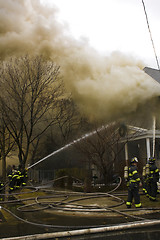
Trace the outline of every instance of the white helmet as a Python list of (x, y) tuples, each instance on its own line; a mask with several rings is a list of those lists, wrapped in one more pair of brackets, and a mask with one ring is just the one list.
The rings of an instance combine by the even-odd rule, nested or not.
[(138, 163), (138, 161), (137, 157), (135, 157), (131, 159), (131, 163)]

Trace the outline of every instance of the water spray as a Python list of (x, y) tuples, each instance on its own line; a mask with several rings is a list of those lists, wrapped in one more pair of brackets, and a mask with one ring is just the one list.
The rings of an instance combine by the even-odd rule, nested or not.
[(84, 139), (85, 139), (91, 136), (104, 129), (109, 125), (105, 125), (107, 126), (103, 126), (99, 128), (98, 129), (86, 134), (83, 136), (75, 140), (68, 144), (67, 144), (61, 148), (55, 151), (41, 159), (35, 163), (29, 166), (28, 169), (32, 168), (33, 167), (47, 159), (52, 156), (55, 155), (60, 152), (81, 141)]

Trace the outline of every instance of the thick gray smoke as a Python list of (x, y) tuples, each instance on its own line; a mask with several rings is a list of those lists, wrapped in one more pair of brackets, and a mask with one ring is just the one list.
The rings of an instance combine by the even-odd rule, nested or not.
[(61, 67), (65, 83), (69, 91), (71, 91), (82, 112), (92, 119), (100, 120), (107, 119), (111, 119), (118, 116), (120, 117), (125, 114), (129, 114), (136, 111), (139, 105), (144, 103), (154, 97), (159, 96), (160, 88), (150, 77), (143, 72), (143, 64), (136, 59), (118, 52), (114, 52), (109, 56), (102, 56), (92, 48), (89, 45), (85, 40), (78, 41), (71, 37), (68, 28), (57, 21), (58, 12), (56, 7), (50, 8), (41, 5), (39, 0), (0, 0), (0, 56), (1, 60), (11, 56), (19, 56), (23, 54), (43, 54), (49, 58), (55, 60)]

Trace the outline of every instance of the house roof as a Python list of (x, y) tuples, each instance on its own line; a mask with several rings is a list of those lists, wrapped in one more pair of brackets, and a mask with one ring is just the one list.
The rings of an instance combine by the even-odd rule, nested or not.
[(160, 84), (160, 70), (155, 69), (147, 67), (146, 67), (143, 69), (145, 73), (146, 73), (151, 77), (157, 82)]
[[(147, 138), (153, 139), (153, 131), (152, 130), (148, 130), (140, 133), (136, 133), (134, 136), (134, 140), (146, 139)], [(158, 138), (160, 138), (160, 130), (155, 130), (155, 136), (156, 140)], [(132, 138), (131, 140), (133, 140)]]
[[(122, 141), (126, 140), (127, 139), (129, 141), (133, 141), (143, 139), (149, 138), (152, 139), (153, 137), (153, 130), (146, 129), (133, 126), (129, 125), (127, 125), (128, 133), (123, 139)], [(160, 138), (160, 130), (155, 130), (155, 136), (156, 138)]]

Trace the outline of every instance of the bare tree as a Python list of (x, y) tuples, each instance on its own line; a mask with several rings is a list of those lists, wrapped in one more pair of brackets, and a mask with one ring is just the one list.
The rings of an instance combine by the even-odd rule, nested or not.
[[(86, 156), (86, 160), (85, 161), (88, 167), (88, 170), (91, 169), (91, 165), (94, 164), (102, 175), (104, 183), (106, 184), (111, 181), (114, 173), (114, 170), (117, 169), (117, 164), (118, 166), (119, 174), (121, 170), (123, 172), (123, 168), (126, 163), (123, 155), (123, 159), (122, 160), (122, 153), (124, 154), (124, 148), (125, 144), (129, 141), (134, 140), (137, 135), (141, 129), (137, 127), (133, 127), (129, 126), (129, 130), (125, 124), (121, 124), (120, 122), (114, 122), (104, 126), (103, 126), (99, 128), (95, 128), (95, 130), (93, 131), (81, 141), (76, 144), (75, 147)], [(120, 161), (123, 160), (123, 163)]]
[(110, 124), (106, 126), (103, 126), (99, 129), (96, 128), (93, 135), (84, 139), (80, 144), (79, 142), (78, 147), (83, 154), (87, 157), (89, 166), (92, 164), (96, 165), (98, 170), (102, 174), (104, 182), (106, 185), (112, 174), (114, 160), (116, 156), (114, 149), (117, 142), (119, 138), (119, 134), (117, 132), (116, 134), (117, 127), (118, 129), (117, 124), (113, 123), (115, 124)]
[(20, 164), (24, 166), (28, 158), (30, 147), (32, 145), (37, 146), (40, 138), (45, 131), (55, 122), (57, 112), (56, 110), (58, 98), (63, 95), (63, 85), (62, 81), (60, 77), (60, 67), (53, 62), (49, 61), (45, 61), (42, 56), (33, 56), (35, 57), (23, 56), (25, 57), (15, 58), (3, 63), (1, 71), (1, 84), (0, 88), (2, 94), (0, 96), (1, 109), (3, 112), (3, 121), (8, 131), (11, 135), (15, 142), (18, 149), (18, 155)]
[(68, 141), (74, 136), (76, 136), (79, 131), (82, 127), (82, 121), (83, 121), (81, 116), (77, 109), (77, 107), (70, 96), (69, 98), (64, 98), (59, 101), (58, 106), (58, 114), (56, 119), (58, 128), (60, 131), (62, 139), (62, 144), (67, 142)]

